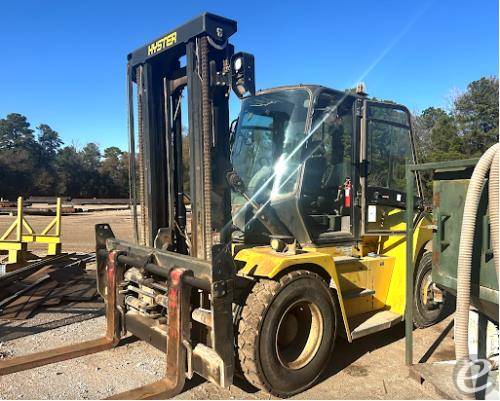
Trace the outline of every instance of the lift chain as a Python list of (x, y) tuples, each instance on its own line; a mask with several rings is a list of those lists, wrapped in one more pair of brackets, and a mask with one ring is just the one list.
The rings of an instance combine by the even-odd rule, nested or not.
[(200, 38), (201, 66), (202, 109), (203, 158), (203, 169), (204, 191), (203, 197), (204, 203), (204, 214), (205, 260), (211, 260), (212, 254), (212, 234), (211, 203), (212, 183), (211, 160), (212, 138), (212, 115), (209, 95), (210, 83), (208, 59), (209, 47), (207, 37)]
[(137, 114), (138, 126), (138, 137), (139, 153), (138, 157), (139, 179), (139, 194), (141, 219), (140, 224), (140, 241), (142, 245), (148, 245), (149, 237), (149, 232), (148, 215), (146, 199), (145, 177), (144, 162), (144, 140), (143, 117), (142, 109), (143, 87), (143, 67), (142, 65), (137, 68), (137, 76), (136, 80), (137, 84), (137, 104), (138, 110)]

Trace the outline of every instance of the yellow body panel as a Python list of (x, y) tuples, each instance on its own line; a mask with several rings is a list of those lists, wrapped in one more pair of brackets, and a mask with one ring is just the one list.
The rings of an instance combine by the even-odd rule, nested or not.
[(307, 264), (314, 264), (320, 266), (332, 276), (334, 267), (331, 255), (321, 252), (313, 252), (303, 251), (302, 253), (292, 254), (275, 252), (270, 246), (259, 246), (252, 248), (247, 248), (242, 250), (235, 256), (235, 260), (245, 263), (245, 267), (239, 272), (243, 274), (262, 277), (272, 278), (288, 268), (293, 266), (297, 266)]
[[(405, 291), (406, 275), (406, 244), (405, 235), (393, 236), (381, 237), (379, 241), (379, 247), (380, 253), (389, 256), (393, 256), (396, 260), (395, 269), (391, 280), (386, 302), (387, 306), (395, 313), (404, 315), (406, 301), (405, 303), (406, 295)], [(429, 217), (425, 216), (418, 224), (414, 231), (413, 242), (414, 265), (421, 251), (432, 238), (433, 233), (430, 227), (432, 223)], [(407, 226), (402, 223), (400, 229), (404, 230)]]
[[(239, 273), (245, 275), (268, 278), (272, 279), (281, 273), (293, 269), (307, 269), (314, 265), (326, 271), (331, 279), (330, 285), (336, 289), (340, 307), (347, 333), (348, 340), (351, 341), (349, 326), (349, 318), (368, 312), (386, 309), (403, 316), (405, 308), (406, 244), (405, 235), (392, 235), (390, 236), (372, 236), (363, 238), (360, 247), (365, 255), (360, 258), (352, 258), (343, 256), (341, 248), (333, 246), (325, 247), (308, 247), (303, 249), (296, 254), (275, 252), (270, 246), (262, 246), (240, 250), (235, 256), (235, 260), (244, 264)], [(419, 221), (414, 234), (414, 254), (416, 259), (427, 242), (431, 240), (432, 230), (428, 227), (431, 222), (427, 216)], [(398, 218), (385, 219), (385, 229), (389, 228), (394, 231), (405, 230), (405, 224), (401, 221), (399, 212)], [(347, 294), (364, 289), (375, 290), (373, 294), (350, 298)], [(388, 224), (389, 220), (396, 225)]]
[(374, 257), (367, 256), (348, 263), (335, 264), (339, 280), (338, 289), (340, 289), (339, 296), (343, 298), (346, 293), (365, 289), (374, 290), (375, 294), (361, 297), (351, 298), (344, 298), (345, 314), (350, 317), (375, 310), (382, 309), (385, 305), (385, 300), (390, 282), (394, 264), (394, 258), (390, 257), (382, 257), (378, 256)]
[[(332, 255), (330, 254), (317, 251), (304, 251), (298, 254), (289, 254), (276, 252), (269, 246), (264, 246), (260, 247), (248, 248), (239, 251), (235, 257), (235, 260), (245, 263), (245, 266), (240, 270), (240, 274), (260, 277), (273, 278), (282, 272), (290, 268), (302, 268), (307, 269), (309, 265), (315, 265), (325, 270), (332, 279), (335, 287), (339, 288), (339, 279)], [(348, 327), (347, 315), (343, 297), (339, 295), (339, 303), (345, 327)], [(327, 250), (333, 251), (333, 248), (324, 248)], [(333, 255), (338, 255), (337, 251)]]

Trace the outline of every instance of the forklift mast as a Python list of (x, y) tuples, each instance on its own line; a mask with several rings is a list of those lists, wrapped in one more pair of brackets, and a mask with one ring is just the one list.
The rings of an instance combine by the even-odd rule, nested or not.
[[(143, 245), (190, 255), (202, 259), (211, 260), (214, 244), (228, 242), (231, 217), (230, 200), (230, 189), (225, 177), (230, 168), (229, 152), (229, 116), (230, 64), (235, 48), (227, 41), (236, 31), (236, 21), (205, 13), (128, 55), (127, 75), (128, 85), (131, 195), (136, 243)], [(187, 92), (189, 131), (191, 227), (191, 234), (188, 238), (186, 213), (183, 162), (182, 97), (185, 88)], [(137, 119), (138, 156), (136, 161), (135, 114)], [(138, 212), (137, 203), (141, 206)]]

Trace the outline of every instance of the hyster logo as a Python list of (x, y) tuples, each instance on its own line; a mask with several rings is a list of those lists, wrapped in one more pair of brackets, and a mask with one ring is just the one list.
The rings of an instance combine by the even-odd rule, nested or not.
[(153, 43), (148, 46), (148, 56), (156, 53), (175, 44), (177, 39), (177, 34), (178, 33), (174, 32), (167, 35)]

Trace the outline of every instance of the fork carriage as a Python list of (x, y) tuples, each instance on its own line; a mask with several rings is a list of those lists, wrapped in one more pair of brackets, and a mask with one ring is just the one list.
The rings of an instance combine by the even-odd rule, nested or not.
[[(223, 265), (231, 259), (223, 257), (224, 249), (219, 254), (216, 267), (205, 261), (167, 251), (156, 250), (116, 240), (108, 224), (96, 225), (97, 250), (97, 289), (105, 301), (106, 309), (106, 332), (103, 337), (34, 354), (0, 361), (0, 376), (103, 351), (117, 346), (128, 331), (166, 353), (166, 370), (164, 379), (117, 395), (111, 398), (122, 399), (169, 398), (182, 391), (186, 377), (191, 378), (194, 372), (221, 386), (227, 387), (231, 384), (234, 370), (232, 308), (234, 270)], [(147, 298), (155, 298), (157, 302), (166, 312), (163, 319), (149, 318), (128, 306), (125, 294), (133, 287)], [(194, 345), (190, 335), (191, 329), (191, 316), (204, 316), (197, 321), (211, 332), (210, 347), (200, 343)], [(210, 309), (192, 308), (192, 296), (204, 294), (211, 298)], [(127, 274), (127, 270), (136, 273), (139, 269), (145, 273), (144, 278), (138, 278), (137, 274)], [(206, 316), (217, 316), (216, 320)]]

